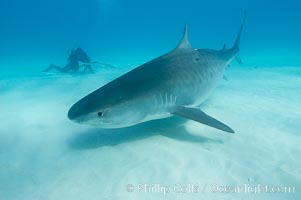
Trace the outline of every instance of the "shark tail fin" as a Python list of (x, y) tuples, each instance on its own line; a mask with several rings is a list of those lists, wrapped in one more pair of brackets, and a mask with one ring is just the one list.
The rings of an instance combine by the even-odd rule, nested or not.
[(233, 47), (231, 48), (239, 50), (239, 47), (241, 35), (246, 19), (246, 10), (244, 10), (244, 15), (242, 23), (238, 34), (235, 42)]

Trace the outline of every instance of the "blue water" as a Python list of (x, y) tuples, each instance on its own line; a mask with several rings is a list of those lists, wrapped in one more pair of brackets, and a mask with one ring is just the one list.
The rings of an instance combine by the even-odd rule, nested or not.
[[(220, 0), (206, 1), (188, 0), (184, 1), (92, 0), (27, 0), (1, 0), (0, 5), (0, 145), (0, 200), (78, 199), (191, 199), (300, 199), (301, 177), (301, 135), (301, 92), (301, 3), (296, 0), (279, 1), (267, 0), (224, 1)], [(73, 123), (67, 119), (66, 114), (71, 105), (85, 95), (133, 68), (174, 48), (182, 36), (183, 28), (187, 23), (190, 42), (194, 48), (206, 48), (221, 49), (225, 43), (232, 47), (246, 8), (247, 19), (241, 40), (241, 50), (242, 66), (234, 61), (226, 72), (227, 81), (222, 80), (218, 87), (202, 107), (207, 112), (230, 124), (236, 131), (236, 135), (228, 135), (195, 122), (174, 118), (156, 121), (128, 128), (115, 130), (103, 130)], [(78, 74), (40, 73), (50, 62), (64, 67), (71, 49), (82, 47), (93, 60), (110, 64), (116, 68), (98, 67), (95, 74)], [(259, 186), (286, 186), (294, 190), (289, 192), (229, 192), (213, 191), (214, 186)], [(187, 187), (192, 184), (202, 188), (196, 192), (177, 192), (172, 189), (177, 184)], [(157, 189), (137, 191), (144, 184), (150, 186), (168, 186), (171, 190), (167, 195)], [(133, 191), (128, 191), (128, 185), (133, 186)]]
[(37, 70), (51, 62), (64, 63), (70, 50), (79, 45), (86, 49), (92, 58), (116, 64), (132, 63), (138, 60), (143, 62), (161, 54), (174, 47), (181, 35), (184, 24), (187, 23), (191, 42), (195, 48), (221, 48), (225, 42), (230, 46), (233, 42), (243, 15), (243, 10), (247, 8), (248, 18), (242, 41), (242, 54), (246, 55), (244, 59), (247, 63), (249, 58), (260, 57), (261, 65), (265, 62), (276, 63), (275, 59), (283, 64), (287, 63), (296, 65), (300, 63), (301, 30), (300, 13), (300, 4), (297, 0), (281, 1), (266, 0), (242, 1), (223, 1), (219, 0), (207, 1), (162, 1), (157, 0), (146, 2), (142, 1), (92, 0), (82, 0), (47, 1), (31, 0), (25, 1), (14, 0), (0, 2), (1, 35), (0, 40), (0, 64), (5, 70), (16, 71), (9, 66), (27, 66), (17, 69), (22, 71)]

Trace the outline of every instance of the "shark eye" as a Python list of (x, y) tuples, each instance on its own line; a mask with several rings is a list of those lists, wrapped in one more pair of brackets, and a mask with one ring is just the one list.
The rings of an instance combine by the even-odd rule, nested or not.
[(103, 112), (98, 112), (98, 116), (101, 117), (103, 114)]

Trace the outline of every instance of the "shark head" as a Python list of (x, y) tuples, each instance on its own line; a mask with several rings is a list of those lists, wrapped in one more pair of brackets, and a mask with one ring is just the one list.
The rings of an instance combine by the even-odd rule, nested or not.
[(68, 118), (74, 122), (82, 124), (86, 124), (103, 128), (119, 128), (131, 126), (142, 122), (145, 116), (146, 111), (144, 112), (145, 109), (142, 105), (142, 103), (134, 99), (130, 100), (121, 99), (114, 95), (113, 96), (109, 94), (105, 95), (104, 91), (96, 91), (80, 100), (71, 107), (68, 113)]

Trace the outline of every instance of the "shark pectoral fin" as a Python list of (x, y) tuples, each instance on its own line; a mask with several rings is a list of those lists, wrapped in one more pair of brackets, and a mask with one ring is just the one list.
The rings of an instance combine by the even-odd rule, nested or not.
[(236, 55), (235, 57), (236, 61), (240, 64), (242, 64), (242, 61), (239, 55)]
[(228, 126), (221, 122), (209, 116), (199, 109), (197, 108), (193, 108), (181, 106), (177, 106), (179, 107), (175, 107), (171, 112), (172, 114), (176, 115), (193, 120), (212, 127), (226, 132), (233, 133), (234, 133), (234, 130), (233, 130)]

